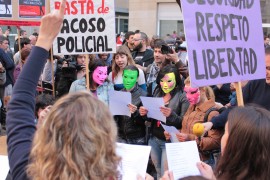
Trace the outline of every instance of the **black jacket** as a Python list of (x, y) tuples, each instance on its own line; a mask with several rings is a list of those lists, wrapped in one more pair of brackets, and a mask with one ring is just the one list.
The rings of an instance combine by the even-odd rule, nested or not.
[[(154, 60), (153, 51), (149, 49), (146, 49), (146, 50), (142, 59), (138, 62), (135, 63), (138, 64), (144, 67), (146, 67), (154, 62)], [(132, 54), (133, 59), (135, 59), (138, 53), (138, 51), (133, 51)]]
[[(173, 92), (171, 93), (172, 97), (168, 105), (165, 106), (168, 107), (172, 109), (172, 112), (170, 116), (166, 118), (166, 125), (176, 127), (177, 129), (181, 129), (182, 125), (182, 121), (185, 114), (189, 106), (189, 103), (186, 97), (186, 95), (184, 91), (178, 89), (174, 89), (175, 92)], [(154, 136), (158, 138), (158, 139), (165, 140), (164, 131), (164, 130), (161, 125), (158, 126), (157, 120), (153, 119), (152, 120), (151, 126), (151, 130), (152, 136)], [(157, 87), (154, 92), (154, 97), (162, 97), (162, 93), (160, 88)]]
[[(131, 92), (132, 100), (132, 104), (137, 106), (137, 111), (132, 114), (131, 113), (131, 117), (125, 116), (119, 116), (121, 115), (114, 116), (115, 119), (118, 126), (118, 129), (119, 137), (123, 139), (128, 139), (145, 137), (145, 120), (140, 116), (139, 111), (139, 107), (142, 106), (141, 99), (140, 101), (140, 96), (146, 96), (146, 92), (137, 85), (136, 86)], [(125, 89), (121, 90), (124, 91), (125, 91)]]

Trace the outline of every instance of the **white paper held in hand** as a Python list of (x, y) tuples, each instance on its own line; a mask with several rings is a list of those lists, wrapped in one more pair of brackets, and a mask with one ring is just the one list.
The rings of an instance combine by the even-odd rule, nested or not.
[(145, 177), (148, 161), (151, 148), (150, 146), (136, 145), (122, 144), (124, 143), (117, 143), (117, 150), (116, 148), (117, 155), (121, 157), (122, 159), (119, 166), (119, 172), (120, 170), (122, 176), (122, 180), (137, 180), (137, 175), (140, 175), (144, 179)]
[(179, 141), (176, 136), (177, 133), (180, 133), (180, 130), (178, 130), (173, 126), (168, 126), (161, 123), (161, 124), (163, 128), (166, 132), (170, 133), (171, 136), (170, 139), (172, 143), (179, 142)]
[(127, 105), (131, 103), (131, 94), (130, 92), (116, 91), (112, 90), (110, 91), (109, 92), (109, 108), (112, 115), (125, 115), (131, 117), (131, 114)]
[(164, 106), (164, 102), (163, 98), (149, 97), (143, 97), (141, 96), (140, 98), (144, 107), (148, 110), (147, 117), (162, 121), (162, 122), (166, 123), (166, 118), (162, 113), (160, 110), (160, 107)]
[(189, 142), (170, 143), (166, 143), (166, 150), (168, 162), (168, 167), (170, 171), (173, 171), (174, 177), (176, 179), (178, 179), (189, 176), (193, 176), (200, 175), (200, 173), (196, 165), (197, 162), (200, 162), (200, 159), (196, 141), (187, 141)]

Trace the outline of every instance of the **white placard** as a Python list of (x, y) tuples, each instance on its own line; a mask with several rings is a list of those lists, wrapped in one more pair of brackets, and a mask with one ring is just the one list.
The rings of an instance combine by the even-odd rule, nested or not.
[[(62, 28), (60, 32), (56, 38), (53, 44), (53, 51), (54, 55), (84, 54), (96, 54), (104, 52), (109, 53), (115, 53), (116, 49), (115, 28), (115, 12), (114, 1), (110, 0), (88, 0), (84, 1), (74, 0), (67, 0), (65, 11), (65, 15)], [(50, 7), (52, 12), (55, 9), (59, 9), (60, 5), (60, 0), (51, 0)]]

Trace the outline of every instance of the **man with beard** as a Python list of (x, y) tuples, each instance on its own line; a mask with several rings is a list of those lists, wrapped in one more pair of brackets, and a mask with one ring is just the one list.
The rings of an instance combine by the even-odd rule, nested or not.
[(243, 92), (244, 103), (252, 103), (257, 104), (267, 109), (268, 110), (270, 110), (270, 47), (269, 47), (265, 49), (265, 53), (266, 73), (266, 79), (261, 79), (257, 80), (249, 81), (247, 85), (244, 87)]
[(148, 39), (147, 35), (143, 32), (137, 32), (139, 33), (135, 33), (132, 43), (134, 47), (133, 51), (132, 56), (138, 68), (140, 68), (145, 71), (144, 67), (146, 67), (151, 64), (153, 63), (154, 59), (153, 55), (153, 51), (149, 49), (147, 49), (147, 45)]

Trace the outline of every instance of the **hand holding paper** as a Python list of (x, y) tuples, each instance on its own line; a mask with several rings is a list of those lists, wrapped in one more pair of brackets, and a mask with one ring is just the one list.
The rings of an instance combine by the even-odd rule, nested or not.
[(164, 130), (165, 130), (164, 134), (166, 138), (166, 140), (169, 139), (172, 141), (170, 142), (179, 142), (179, 141), (176, 136), (176, 134), (178, 134), (181, 132), (178, 130), (173, 126), (167, 126), (163, 124), (161, 124)]
[(131, 115), (130, 109), (129, 109), (128, 105), (131, 104), (131, 94), (130, 92), (114, 91), (110, 91), (109, 94), (109, 108), (112, 114), (115, 115), (125, 115), (130, 117)]
[(136, 112), (137, 108), (138, 107), (132, 104), (128, 104), (128, 107), (131, 114), (134, 114), (132, 113)]
[(141, 176), (144, 180), (145, 177), (148, 161), (149, 156), (151, 148), (150, 146), (132, 145), (127, 144), (117, 143), (117, 154), (122, 158), (120, 166), (120, 171), (122, 175), (122, 180), (137, 180), (137, 175)]
[(183, 133), (180, 133), (176, 134), (177, 139), (181, 142), (184, 142), (188, 140), (188, 135)]
[(166, 118), (160, 110), (160, 107), (164, 107), (164, 103), (163, 98), (144, 97), (140, 96), (142, 97), (140, 97), (144, 107), (148, 110), (147, 117), (162, 121), (162, 122), (166, 123)]
[(170, 116), (172, 112), (171, 108), (163, 107), (164, 106), (160, 107), (160, 110), (165, 117), (169, 117)]
[(139, 112), (141, 116), (146, 116), (148, 112), (148, 111), (145, 107), (141, 106), (139, 109)]
[(200, 173), (197, 167), (196, 163), (200, 161), (199, 154), (196, 142), (194, 141), (187, 141), (189, 142), (173, 143), (166, 143), (166, 148), (168, 163), (169, 170), (172, 171), (175, 179), (179, 179), (188, 176), (193, 176), (200, 175)]

